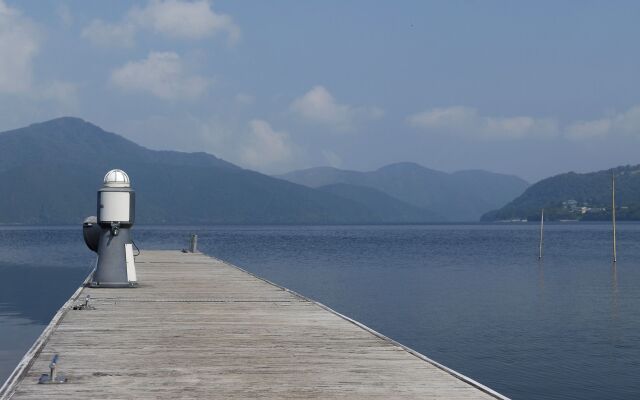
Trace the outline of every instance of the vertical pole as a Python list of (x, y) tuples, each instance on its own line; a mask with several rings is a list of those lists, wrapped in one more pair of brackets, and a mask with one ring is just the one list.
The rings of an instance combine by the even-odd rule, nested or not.
[(50, 374), (49, 379), (50, 383), (55, 383), (56, 379), (56, 370), (58, 358), (58, 356), (56, 353), (50, 363)]
[(615, 174), (612, 174), (612, 214), (613, 236), (613, 262), (615, 263), (617, 262), (616, 239), (616, 216), (615, 193)]
[(617, 267), (615, 261), (612, 265), (612, 316), (615, 321), (618, 317), (618, 286)]
[(191, 237), (190, 243), (190, 247), (189, 251), (194, 254), (197, 250), (197, 241), (198, 237), (196, 234), (192, 234)]
[(539, 259), (542, 259), (543, 255), (543, 239), (544, 219), (544, 209), (542, 209), (541, 212), (540, 232), (539, 254)]

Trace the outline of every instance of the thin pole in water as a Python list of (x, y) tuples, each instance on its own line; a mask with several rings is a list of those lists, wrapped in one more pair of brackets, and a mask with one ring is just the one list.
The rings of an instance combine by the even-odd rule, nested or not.
[(612, 174), (612, 215), (613, 237), (613, 262), (615, 263), (617, 262), (616, 241), (616, 217), (615, 194), (615, 174)]
[(544, 218), (544, 209), (542, 209), (541, 212), (540, 232), (539, 252), (539, 259), (542, 259), (543, 255), (543, 238)]

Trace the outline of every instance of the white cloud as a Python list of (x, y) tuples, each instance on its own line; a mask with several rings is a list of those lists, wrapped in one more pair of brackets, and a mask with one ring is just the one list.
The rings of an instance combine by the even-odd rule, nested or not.
[(33, 68), (41, 46), (42, 33), (39, 27), (33, 21), (22, 14), (18, 9), (10, 7), (2, 0), (0, 0), (0, 99), (3, 124), (33, 122), (33, 118), (46, 119), (79, 111), (78, 89), (76, 84), (61, 80), (49, 80), (37, 79), (33, 72)]
[(349, 117), (349, 106), (337, 104), (333, 96), (322, 86), (316, 86), (301, 97), (297, 99), (292, 103), (291, 108), (302, 116), (313, 121), (335, 124), (341, 124), (348, 123)]
[(82, 36), (98, 45), (107, 46), (133, 46), (136, 31), (142, 29), (171, 38), (184, 39), (202, 39), (222, 34), (226, 36), (230, 45), (240, 41), (241, 31), (230, 15), (215, 12), (207, 0), (190, 1), (172, 0), (151, 0), (143, 7), (132, 7), (121, 21), (114, 23), (110, 23), (99, 20), (94, 20), (82, 31)]
[(130, 11), (129, 18), (140, 26), (169, 37), (191, 39), (199, 39), (223, 33), (227, 35), (231, 43), (237, 42), (240, 37), (240, 30), (231, 17), (227, 15), (214, 12), (209, 1), (204, 0), (196, 1), (162, 0), (151, 0), (144, 9), (135, 8)]
[(111, 77), (111, 82), (120, 89), (127, 91), (147, 92), (163, 99), (194, 99), (203, 94), (211, 84), (211, 80), (197, 75), (190, 74), (186, 71), (180, 56), (172, 52), (151, 52), (146, 59), (130, 62), (112, 72)]
[(559, 130), (557, 122), (552, 119), (542, 119), (526, 116), (505, 117), (483, 116), (476, 109), (469, 107), (456, 106), (445, 108), (436, 108), (412, 115), (408, 119), (409, 125), (422, 129), (431, 133), (452, 134), (464, 136), (473, 136), (483, 138), (520, 138), (531, 135), (545, 136), (557, 134)]
[(22, 16), (19, 11), (6, 5), (4, 1), (0, 0), (0, 93), (16, 94), (29, 92), (32, 86), (32, 68), (33, 60), (39, 48), (39, 36), (35, 25), (28, 19)]
[(290, 109), (299, 116), (308, 121), (331, 126), (339, 130), (352, 130), (358, 121), (379, 118), (384, 114), (383, 110), (377, 107), (355, 107), (344, 104), (339, 104), (332, 95), (325, 87), (319, 85), (314, 87), (301, 97), (294, 100), (290, 105)]
[(92, 41), (95, 44), (107, 47), (132, 47), (134, 43), (135, 28), (131, 23), (110, 24), (98, 19), (95, 19), (87, 26), (82, 31), (81, 36)]
[(173, 113), (163, 114), (154, 115), (140, 115), (139, 119), (112, 121), (114, 131), (122, 133), (128, 138), (146, 147), (158, 150), (173, 150), (190, 152), (197, 151), (204, 151), (226, 159), (232, 160), (234, 155), (234, 141), (237, 135), (235, 129), (215, 115), (208, 116), (208, 118), (200, 118), (191, 114), (182, 115)]
[(252, 120), (249, 124), (250, 131), (242, 151), (241, 152), (241, 161), (248, 166), (256, 168), (262, 168), (271, 166), (274, 164), (282, 164), (291, 161), (294, 155), (294, 147), (290, 142), (288, 134), (284, 132), (280, 132), (273, 130), (269, 123), (263, 120)]
[(308, 159), (304, 149), (295, 144), (287, 133), (274, 129), (267, 121), (256, 119), (248, 122), (243, 119), (235, 119), (227, 115), (212, 114), (204, 118), (193, 115), (158, 115), (137, 120), (119, 121), (118, 125), (109, 127), (114, 131), (122, 133), (130, 139), (144, 146), (155, 149), (187, 151), (204, 151), (240, 166), (257, 170), (267, 173), (280, 173), (301, 167)]
[(516, 138), (559, 135), (566, 138), (578, 140), (616, 135), (636, 135), (640, 137), (640, 105), (636, 105), (623, 112), (612, 112), (601, 118), (570, 122), (560, 125), (556, 120), (549, 118), (536, 118), (527, 116), (505, 117), (482, 116), (475, 108), (458, 106), (445, 108), (436, 108), (412, 115), (407, 120), (410, 125), (435, 134), (451, 134), (489, 139), (494, 138)]
[(581, 139), (606, 136), (614, 134), (636, 135), (640, 136), (640, 105), (634, 105), (626, 111), (618, 113), (612, 113), (604, 118), (575, 122), (569, 125), (567, 129), (567, 134), (570, 138), (577, 139)]

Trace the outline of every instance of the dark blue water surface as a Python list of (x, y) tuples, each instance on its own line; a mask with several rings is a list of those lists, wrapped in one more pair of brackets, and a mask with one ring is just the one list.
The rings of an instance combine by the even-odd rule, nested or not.
[[(611, 230), (607, 224), (548, 224), (545, 230), (545, 262), (538, 262), (538, 227), (533, 224), (481, 225), (372, 226), (134, 227), (136, 241), (142, 249), (184, 249), (190, 233), (198, 233), (200, 250), (243, 267), (259, 275), (315, 299), (515, 399), (640, 399), (640, 223), (619, 225), (617, 267), (611, 264)], [(0, 227), (0, 381), (4, 380), (59, 307), (87, 275), (93, 254), (85, 248), (79, 227)]]

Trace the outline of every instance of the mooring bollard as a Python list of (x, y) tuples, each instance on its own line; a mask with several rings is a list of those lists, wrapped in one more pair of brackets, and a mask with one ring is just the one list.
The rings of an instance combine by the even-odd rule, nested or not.
[(62, 375), (57, 373), (57, 369), (58, 359), (59, 358), (58, 354), (55, 354), (52, 359), (49, 366), (50, 370), (50, 374), (42, 374), (40, 378), (38, 383), (41, 384), (64, 383), (68, 380)]
[(190, 243), (189, 252), (193, 253), (197, 252), (197, 242), (198, 238), (197, 234), (192, 234), (190, 239)]
[(56, 368), (58, 359), (58, 355), (56, 354), (53, 358), (50, 364), (50, 379), (51, 381), (55, 381), (56, 379)]

